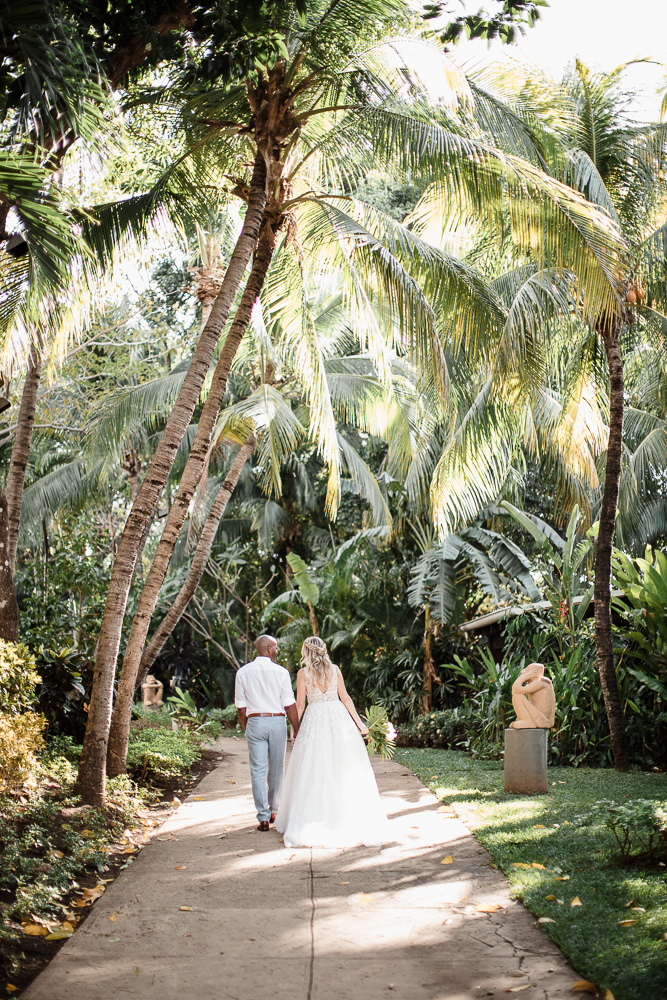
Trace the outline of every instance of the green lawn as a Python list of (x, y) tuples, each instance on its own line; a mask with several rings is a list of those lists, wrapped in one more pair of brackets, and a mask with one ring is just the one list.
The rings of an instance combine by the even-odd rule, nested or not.
[[(549, 768), (550, 794), (532, 797), (503, 794), (503, 763), (473, 760), (462, 752), (432, 749), (397, 750), (396, 759), (407, 766), (441, 798), (452, 805), (510, 880), (515, 895), (538, 917), (548, 917), (555, 921), (542, 927), (559, 946), (581, 976), (612, 992), (615, 1000), (665, 1000), (667, 996), (667, 867), (619, 867), (613, 860), (618, 851), (612, 834), (596, 817), (594, 804), (604, 798), (624, 802), (636, 798), (667, 802), (667, 774), (638, 773), (620, 774), (610, 770)], [(545, 865), (546, 870), (513, 866), (535, 863)], [(618, 924), (624, 919), (637, 919), (631, 927)], [(628, 909), (631, 900), (645, 911)], [(569, 905), (578, 897), (582, 906)]]

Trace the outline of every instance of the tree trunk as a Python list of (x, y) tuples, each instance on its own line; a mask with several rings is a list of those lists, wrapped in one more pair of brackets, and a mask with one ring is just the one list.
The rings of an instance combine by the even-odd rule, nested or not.
[[(18, 635), (19, 613), (13, 581), (13, 573), (6, 554), (5, 558), (0, 558), (0, 639), (14, 642), (18, 642)], [(8, 501), (4, 490), (0, 487), (0, 550), (8, 554), (9, 536), (9, 522)]]
[(432, 709), (433, 697), (433, 683), (435, 676), (435, 669), (432, 650), (433, 648), (433, 624), (429, 605), (425, 605), (424, 642), (423, 685), (422, 710), (424, 714), (430, 713)]
[(255, 439), (253, 435), (249, 435), (240, 449), (225, 480), (219, 489), (208, 515), (199, 539), (188, 575), (177, 596), (151, 640), (142, 657), (140, 672), (137, 678), (135, 689), (140, 685), (162, 649), (168, 637), (176, 626), (198, 586), (206, 567), (216, 533), (229, 500), (237, 484), (243, 469), (255, 446)]
[(603, 495), (600, 515), (595, 566), (594, 601), (596, 648), (601, 683), (611, 739), (612, 752), (616, 769), (624, 771), (629, 768), (629, 749), (614, 660), (611, 611), (611, 577), (614, 534), (622, 464), (622, 448), (624, 401), (623, 365), (618, 340), (620, 320), (615, 318), (601, 332), (606, 352), (610, 379), (610, 407), (609, 434)]
[(263, 226), (251, 274), (216, 367), (210, 389), (200, 417), (194, 440), (172, 505), (137, 607), (126, 649), (109, 736), (107, 767), (110, 776), (125, 773), (129, 729), (133, 700), (151, 618), (181, 529), (185, 521), (191, 501), (205, 467), (212, 436), (226, 388), (227, 378), (235, 355), (248, 325), (254, 304), (261, 290), (273, 253), (276, 236), (268, 220)]
[(105, 767), (109, 726), (111, 717), (114, 677), (124, 615), (141, 539), (171, 470), (178, 448), (190, 421), (237, 290), (258, 240), (267, 197), (267, 174), (265, 157), (259, 151), (255, 160), (245, 220), (207, 325), (200, 338), (188, 371), (153, 458), (142, 483), (120, 539), (112, 573), (98, 644), (86, 733), (78, 775), (77, 790), (85, 802), (96, 805), (103, 804), (105, 795)]
[(15, 572), (16, 557), (24, 482), (35, 417), (38, 390), (40, 382), (42, 362), (31, 349), (18, 417), (18, 423), (14, 440), (6, 486), (8, 529), (7, 555), (11, 574)]

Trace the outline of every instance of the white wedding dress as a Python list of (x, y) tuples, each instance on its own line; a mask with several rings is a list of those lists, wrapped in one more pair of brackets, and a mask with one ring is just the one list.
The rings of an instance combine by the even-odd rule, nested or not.
[(292, 750), (275, 825), (283, 836), (286, 847), (350, 848), (362, 845), (375, 846), (395, 839), (380, 800), (378, 788), (363, 739), (354, 721), (337, 696), (339, 668), (334, 667), (333, 675), (326, 691), (307, 687), (308, 705)]

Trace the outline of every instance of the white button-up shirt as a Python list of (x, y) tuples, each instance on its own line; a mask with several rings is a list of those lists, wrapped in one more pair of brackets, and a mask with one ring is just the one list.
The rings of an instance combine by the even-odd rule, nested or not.
[(248, 715), (255, 713), (283, 713), (286, 706), (295, 704), (290, 675), (286, 669), (266, 656), (258, 656), (256, 659), (240, 668), (236, 673), (235, 688), (235, 704), (237, 708), (246, 708)]

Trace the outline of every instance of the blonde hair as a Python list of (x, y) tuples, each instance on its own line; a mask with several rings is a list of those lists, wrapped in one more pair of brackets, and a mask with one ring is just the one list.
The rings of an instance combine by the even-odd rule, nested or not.
[(307, 686), (316, 687), (322, 691), (326, 691), (336, 668), (329, 657), (326, 644), (321, 638), (314, 636), (304, 641), (302, 647), (301, 664), (305, 671)]

